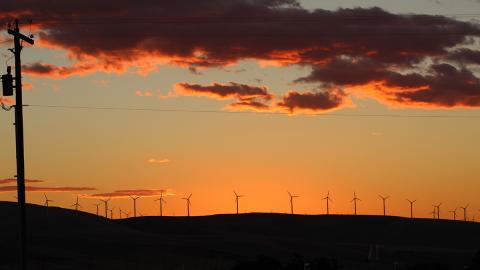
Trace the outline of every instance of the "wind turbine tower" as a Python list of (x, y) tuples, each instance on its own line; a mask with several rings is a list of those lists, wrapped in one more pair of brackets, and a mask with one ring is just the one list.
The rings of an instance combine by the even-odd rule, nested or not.
[(464, 217), (464, 221), (467, 221), (467, 209), (469, 205), (468, 203), (465, 207), (460, 207), (463, 211)]
[(133, 208), (134, 212), (134, 217), (138, 216), (135, 214), (137, 213), (136, 208), (136, 200), (140, 198), (139, 196), (131, 196), (129, 197), (133, 200), (133, 204), (134, 208), (133, 206), (134, 210)]
[(413, 218), (413, 205), (416, 201), (417, 200), (413, 200), (413, 201), (408, 199), (407, 200), (410, 204), (410, 218)]
[(386, 200), (390, 198), (390, 196), (387, 196), (385, 197), (381, 195), (378, 196), (382, 199), (383, 205), (383, 216), (386, 216)]
[(161, 191), (160, 194), (160, 198), (159, 198), (154, 201), (159, 201), (159, 210), (160, 216), (163, 216), (163, 203), (167, 203), (166, 202), (163, 197), (163, 191)]
[(49, 213), (49, 204), (50, 202), (54, 202), (53, 200), (49, 200), (46, 194), (44, 192), (45, 201), (44, 205), (46, 208), (46, 213), (47, 217)]
[(181, 198), (186, 201), (187, 209), (187, 215), (189, 218), (190, 214), (190, 209), (191, 201), (190, 201), (192, 194), (191, 194), (187, 197)]
[(327, 196), (322, 199), (325, 200), (326, 200), (326, 214), (329, 215), (329, 202), (332, 201), (329, 195), (329, 190), (327, 193)]
[(434, 209), (435, 207), (437, 211), (436, 213), (437, 215), (437, 219), (440, 219), (440, 206), (443, 204), (441, 203), (440, 203), (436, 205), (433, 205)]
[(354, 196), (352, 200), (350, 201), (354, 203), (354, 215), (357, 215), (357, 201), (362, 201), (361, 199), (357, 197), (355, 192), (354, 191)]
[(300, 196), (294, 195), (292, 195), (289, 191), (288, 193), (290, 197), (290, 204), (291, 212), (292, 216), (294, 213), (294, 209), (293, 200), (294, 198), (298, 198)]
[(456, 215), (458, 208), (456, 208), (453, 210), (448, 211), (453, 214), (453, 220), (456, 220)]
[(99, 206), (102, 204), (100, 203), (96, 204), (92, 204), (96, 207), (96, 214), (98, 217), (99, 213)]
[(236, 213), (238, 216), (239, 212), (239, 198), (244, 197), (244, 195), (240, 195), (235, 192), (237, 191), (233, 191), (235, 195), (236, 209)]
[(108, 218), (108, 203), (110, 200), (110, 198), (109, 198), (105, 200), (104, 199), (100, 199), (100, 202), (101, 200), (104, 204), (105, 208), (105, 218)]

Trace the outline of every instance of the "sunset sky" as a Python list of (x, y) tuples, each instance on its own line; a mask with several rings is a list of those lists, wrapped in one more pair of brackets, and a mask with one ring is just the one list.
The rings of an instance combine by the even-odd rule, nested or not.
[[(240, 200), (240, 212), (289, 212), (288, 191), (300, 196), (295, 201), (295, 213), (325, 214), (325, 194), (330, 191), (332, 213), (351, 214), (353, 191), (362, 199), (357, 210), (362, 214), (381, 214), (380, 194), (390, 196), (387, 212), (392, 215), (409, 215), (408, 199), (416, 199), (415, 216), (431, 217), (432, 204), (442, 203), (441, 217), (452, 217), (447, 211), (469, 204), (469, 217), (480, 216), (480, 143), (480, 0), (390, 0), (386, 1), (306, 0), (186, 0), (168, 1), (2, 0), (0, 4), (0, 70), (2, 75), (14, 61), (8, 49), (13, 45), (6, 31), (8, 22), (17, 16), (22, 20), (21, 31), (35, 36), (35, 46), (26, 45), (23, 51), (24, 102), (30, 106), (24, 108), (26, 172), (29, 203), (42, 204), (44, 190), (55, 206), (70, 207), (78, 194), (84, 211), (94, 212), (98, 198), (113, 197), (110, 206), (132, 212), (132, 202), (127, 195), (144, 195), (137, 203), (142, 215), (158, 215), (158, 190), (168, 190), (164, 212), (168, 215), (186, 215), (185, 201), (180, 198), (192, 193), (192, 215), (201, 215), (235, 212), (234, 190), (246, 196)], [(15, 201), (15, 182), (8, 180), (16, 174), (13, 112), (0, 111), (0, 200)]]

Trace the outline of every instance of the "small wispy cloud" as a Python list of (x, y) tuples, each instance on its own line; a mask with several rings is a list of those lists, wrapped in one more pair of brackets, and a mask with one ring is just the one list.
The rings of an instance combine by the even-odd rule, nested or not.
[[(0, 184), (5, 184), (16, 183), (17, 181), (17, 179), (13, 178), (9, 178), (5, 179), (0, 179)], [(45, 182), (45, 180), (33, 179), (25, 179), (25, 182), (28, 183), (40, 183)]]
[(153, 95), (152, 91), (148, 90), (143, 91), (141, 90), (137, 90), (135, 93), (136, 96), (141, 97), (149, 97), (153, 96)]
[(146, 161), (150, 164), (165, 164), (170, 162), (170, 160), (166, 158), (161, 159), (151, 158)]
[(7, 97), (0, 97), (0, 102), (5, 104), (8, 105), (13, 105), (14, 103), (14, 102), (13, 98)]
[[(44, 187), (30, 186), (26, 186), (26, 191), (29, 192), (69, 192), (88, 191), (92, 191), (96, 190), (96, 188), (88, 187)], [(13, 192), (17, 191), (17, 186), (3, 186), (1, 187), (0, 188), (0, 193), (4, 193)]]
[(25, 90), (32, 90), (34, 87), (32, 83), (24, 82), (22, 84), (22, 89)]

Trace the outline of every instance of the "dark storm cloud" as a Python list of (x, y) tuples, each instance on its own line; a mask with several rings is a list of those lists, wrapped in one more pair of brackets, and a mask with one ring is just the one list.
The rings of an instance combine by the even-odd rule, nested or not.
[[(340, 9), (334, 11), (304, 9), (295, 0), (188, 0), (166, 1), (144, 0), (135, 1), (125, 0), (86, 1), (82, 0), (23, 0), (3, 0), (0, 16), (5, 22), (17, 14), (29, 15), (40, 32), (38, 42), (40, 46), (64, 48), (76, 62), (72, 67), (60, 67), (39, 63), (27, 65), (25, 71), (39, 76), (62, 77), (98, 71), (124, 71), (130, 66), (139, 66), (145, 73), (154, 70), (153, 66), (161, 61), (184, 66), (196, 71), (205, 67), (225, 66), (246, 59), (266, 60), (281, 65), (302, 65), (312, 68), (311, 74), (297, 80), (297, 83), (315, 83), (326, 89), (319, 92), (289, 92), (277, 104), (291, 111), (298, 109), (331, 109), (341, 105), (348, 90), (339, 94), (338, 89), (356, 86), (357, 92), (373, 83), (381, 83), (384, 88), (372, 89), (377, 92), (372, 97), (407, 105), (448, 107), (457, 106), (478, 107), (478, 78), (468, 69), (468, 65), (479, 64), (480, 50), (465, 48), (473, 44), (480, 34), (478, 25), (442, 16), (393, 14), (378, 8), (362, 8)], [(222, 98), (234, 96), (238, 99), (246, 99), (239, 93), (230, 94), (224, 86), (221, 90), (198, 88), (196, 92), (201, 92)], [(263, 105), (268, 106), (263, 100), (239, 100), (231, 107), (264, 109)], [(434, 63), (428, 68), (429, 61)]]
[(459, 49), (454, 51), (449, 54), (448, 59), (459, 63), (472, 64), (480, 64), (480, 51), (475, 51), (470, 49), (464, 48), (463, 49)]
[(329, 110), (334, 109), (340, 106), (344, 103), (345, 94), (341, 91), (335, 90), (337, 91), (323, 92), (307, 92), (301, 93), (293, 91), (290, 91), (283, 96), (281, 101), (277, 103), (278, 106), (287, 110), (291, 113), (295, 113), (297, 111), (325, 111)]
[[(148, 0), (132, 1), (121, 0), (95, 1), (73, 0), (66, 2), (62, 0), (45, 1), (37, 0), (18, 1), (4, 0), (2, 6), (3, 14), (28, 13), (42, 30), (40, 36), (44, 42), (67, 49), (75, 53), (99, 57), (117, 56), (121, 60), (132, 60), (139, 51), (158, 55), (174, 57), (180, 63), (202, 66), (222, 65), (246, 58), (277, 60), (283, 62), (313, 63), (325, 61), (340, 54), (359, 56), (368, 56), (379, 61), (408, 65), (430, 55), (443, 55), (447, 53), (445, 49), (464, 42), (467, 35), (479, 35), (479, 29), (471, 24), (439, 16), (417, 15), (396, 15), (377, 8), (340, 9), (336, 11), (318, 10), (311, 11), (302, 8), (293, 0), (193, 0), (159, 1)], [(194, 54), (200, 51), (202, 55)]]
[(326, 64), (314, 66), (312, 72), (306, 77), (298, 79), (297, 82), (315, 82), (330, 83), (340, 85), (352, 85), (365, 84), (369, 82), (386, 76), (386, 69), (385, 65), (373, 61), (369, 59), (362, 59), (356, 60), (337, 58)]
[(376, 83), (374, 88), (378, 92), (377, 98), (395, 102), (399, 104), (410, 105), (440, 107), (480, 107), (480, 81), (472, 72), (465, 68), (459, 68), (447, 63), (434, 64), (423, 70), (425, 74), (414, 72), (401, 73), (389, 70), (388, 67), (368, 60), (357, 60), (337, 59), (327, 64), (315, 67), (307, 77), (301, 78), (297, 81), (324, 83), (340, 87), (358, 86), (356, 91), (362, 91), (362, 85), (366, 88), (370, 84)]
[(406, 104), (412, 104), (442, 107), (453, 107), (457, 106), (468, 107), (480, 107), (480, 80), (468, 70), (463, 68), (460, 69), (448, 64), (439, 64), (431, 66), (429, 75), (412, 74), (404, 75), (396, 74), (389, 79), (388, 84), (397, 86), (414, 87), (420, 87), (415, 91), (396, 92), (393, 95), (396, 101)]
[(233, 110), (243, 110), (262, 111), (270, 111), (272, 108), (267, 104), (263, 102), (251, 100), (247, 100), (243, 101), (239, 101), (228, 105), (227, 108)]
[(176, 86), (178, 93), (182, 95), (194, 95), (207, 96), (220, 99), (232, 98), (236, 98), (242, 100), (247, 100), (255, 98), (262, 98), (268, 100), (273, 96), (267, 91), (269, 90), (265, 87), (261, 87), (235, 83), (231, 82), (227, 84), (214, 83), (210, 85), (204, 85), (184, 83), (178, 83)]

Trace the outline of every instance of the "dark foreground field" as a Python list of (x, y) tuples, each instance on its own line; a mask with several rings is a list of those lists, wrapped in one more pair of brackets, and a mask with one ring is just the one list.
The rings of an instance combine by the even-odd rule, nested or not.
[[(177, 269), (182, 270), (199, 269), (233, 269), (237, 270), (252, 269), (313, 269), (431, 269), (462, 269), (471, 264), (480, 245), (480, 223), (423, 219), (409, 219), (397, 217), (363, 216), (313, 216), (274, 214), (219, 215), (199, 217), (145, 217), (111, 221), (87, 213), (52, 207), (48, 211), (42, 206), (28, 205), (30, 269)], [(14, 203), (0, 202), (0, 269), (14, 269), (17, 252), (17, 209)]]

